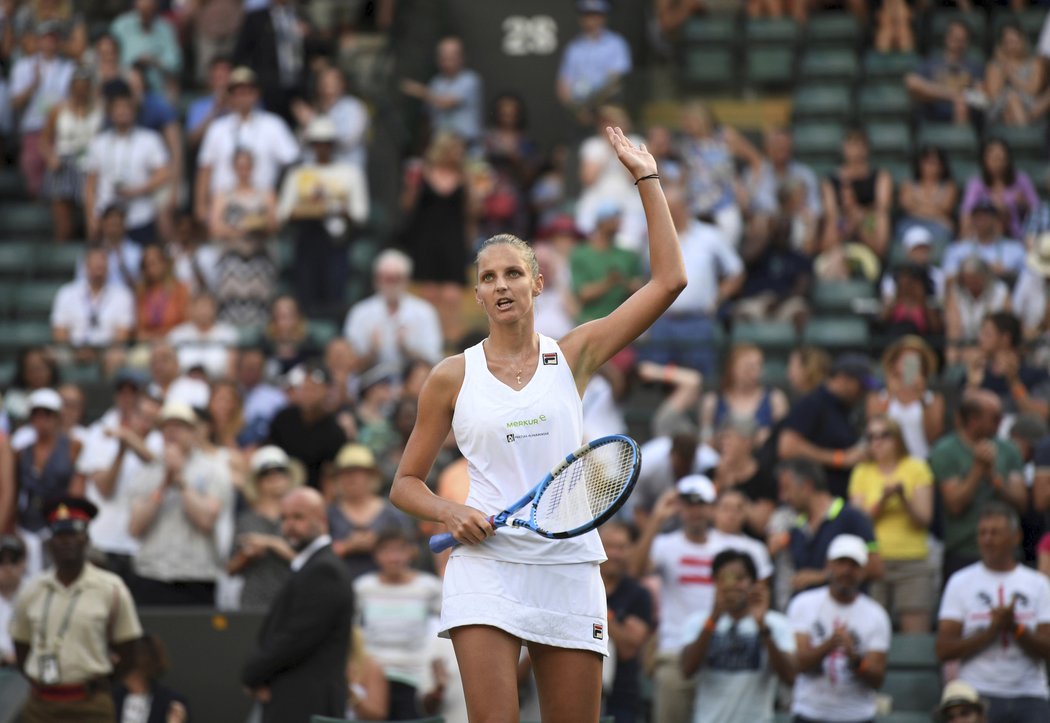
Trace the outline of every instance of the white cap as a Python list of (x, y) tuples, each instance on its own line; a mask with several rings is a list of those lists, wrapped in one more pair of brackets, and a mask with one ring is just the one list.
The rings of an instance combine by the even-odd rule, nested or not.
[(333, 121), (329, 118), (325, 116), (318, 116), (311, 121), (306, 128), (304, 134), (304, 140), (309, 143), (333, 143), (337, 138), (337, 129)]
[(191, 406), (183, 402), (177, 401), (167, 401), (163, 406), (159, 415), (159, 422), (162, 424), (171, 421), (178, 421), (190, 425), (195, 425), (198, 420)]
[(931, 246), (933, 243), (933, 237), (930, 231), (926, 228), (922, 226), (911, 226), (905, 233), (902, 240), (903, 247), (907, 252), (919, 246)]
[(695, 474), (681, 478), (676, 485), (676, 490), (679, 495), (694, 497), (699, 501), (709, 504), (714, 503), (717, 497), (716, 488), (709, 478), (703, 475)]
[(289, 470), (290, 466), (290, 459), (282, 448), (272, 445), (268, 445), (260, 448), (252, 455), (250, 464), (252, 475), (256, 477), (260, 475), (276, 469)]
[(862, 567), (866, 566), (868, 561), (868, 545), (861, 537), (850, 534), (840, 534), (831, 541), (827, 553), (827, 560), (848, 559), (852, 560)]
[(49, 388), (42, 388), (31, 393), (28, 398), (28, 407), (30, 411), (37, 409), (43, 409), (57, 413), (61, 411), (62, 405), (62, 400), (57, 391)]

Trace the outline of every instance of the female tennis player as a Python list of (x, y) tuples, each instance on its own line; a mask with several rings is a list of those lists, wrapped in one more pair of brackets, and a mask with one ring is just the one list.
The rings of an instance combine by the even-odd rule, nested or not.
[[(522, 643), (529, 647), (544, 723), (598, 721), (600, 709), (602, 658), (607, 652), (606, 602), (598, 565), (606, 558), (596, 531), (569, 539), (551, 540), (524, 529), (503, 526), (496, 534), (488, 519), (540, 483), (553, 466), (582, 443), (582, 394), (595, 370), (644, 332), (672, 303), (687, 283), (677, 236), (659, 180), (655, 159), (643, 146), (635, 147), (617, 127), (606, 133), (622, 164), (636, 179), (647, 219), (652, 279), (608, 316), (579, 326), (557, 342), (534, 331), (533, 302), (544, 286), (532, 248), (512, 235), (497, 235), (484, 243), (477, 257), (476, 301), (486, 309), (490, 335), (481, 343), (436, 365), (421, 390), (417, 423), (409, 439), (391, 490), (392, 503), (415, 517), (444, 523), (460, 544), (446, 566), (440, 629), (452, 639), (461, 673), (471, 723), (518, 722), (517, 664)], [(470, 487), (466, 504), (457, 504), (434, 495), (423, 483), (451, 426), (469, 467)]]

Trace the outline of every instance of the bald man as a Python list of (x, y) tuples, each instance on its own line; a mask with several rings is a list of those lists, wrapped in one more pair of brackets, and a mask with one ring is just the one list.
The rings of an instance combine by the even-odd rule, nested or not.
[(263, 705), (263, 723), (308, 723), (313, 714), (341, 718), (345, 714), (347, 689), (345, 671), (353, 608), (352, 581), (342, 560), (332, 551), (323, 497), (313, 488), (299, 488), (287, 494), (281, 504), (282, 535), (298, 555), (290, 562), (292, 573), (274, 601), (260, 630), (258, 650), (246, 661), (241, 679)]

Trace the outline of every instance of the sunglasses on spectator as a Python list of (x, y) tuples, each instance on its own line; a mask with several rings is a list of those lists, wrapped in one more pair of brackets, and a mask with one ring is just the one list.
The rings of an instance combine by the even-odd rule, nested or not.
[(867, 432), (865, 436), (868, 441), (874, 441), (891, 438), (892, 434), (888, 431), (882, 430), (877, 431), (871, 431)]

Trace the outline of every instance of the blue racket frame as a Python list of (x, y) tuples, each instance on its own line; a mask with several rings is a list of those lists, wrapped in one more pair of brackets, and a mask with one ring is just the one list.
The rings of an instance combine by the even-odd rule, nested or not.
[[(523, 527), (549, 539), (563, 539), (581, 535), (600, 526), (614, 515), (623, 505), (633, 490), (639, 476), (641, 465), (641, 454), (637, 443), (629, 436), (616, 434), (599, 438), (585, 444), (574, 451), (553, 467), (546, 477), (528, 493), (515, 503), (496, 515), (490, 517), (490, 523), (496, 528), (506, 526)], [(536, 525), (535, 517), (538, 501), (546, 489), (558, 475), (569, 465), (593, 449), (615, 442), (626, 442), (633, 452), (632, 474), (620, 495), (600, 516), (583, 525), (571, 530), (552, 533), (544, 530)], [(429, 544), (431, 551), (436, 553), (460, 544), (451, 533), (441, 533), (430, 538)], [(530, 503), (532, 505), (528, 519), (509, 519), (516, 513)]]

